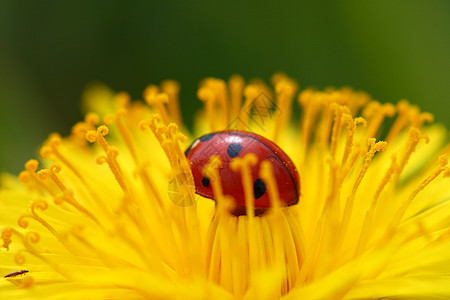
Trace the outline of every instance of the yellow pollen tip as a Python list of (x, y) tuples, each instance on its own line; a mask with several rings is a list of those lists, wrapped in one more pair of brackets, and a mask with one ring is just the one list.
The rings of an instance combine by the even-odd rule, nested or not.
[(7, 227), (3, 229), (1, 236), (2, 242), (3, 242), (1, 247), (7, 249), (9, 252), (9, 245), (10, 245), (12, 241), (11, 239), (13, 232), (11, 228)]
[(12, 234), (12, 229), (8, 227), (7, 227), (2, 231), (1, 238), (3, 239), (7, 239), (11, 238)]
[(79, 136), (84, 137), (87, 130), (87, 127), (85, 122), (79, 122), (72, 126), (71, 130), (71, 134), (75, 136)]
[(243, 77), (242, 79), (242, 76), (236, 74), (232, 76), (231, 75), (229, 82), (228, 80), (229, 87), (230, 85), (230, 90), (236, 89), (241, 90), (245, 89), (244, 88), (245, 82)]
[(49, 146), (45, 146), (41, 147), (41, 148), (39, 152), (41, 157), (45, 159), (50, 157), (51, 154), (53, 154), (53, 149)]
[(104, 116), (102, 122), (103, 120), (103, 123), (107, 126), (111, 126), (116, 120), (116, 115), (112, 114), (108, 114)]
[(382, 110), (385, 116), (391, 117), (395, 115), (396, 109), (394, 105), (390, 103), (387, 103), (382, 106)]
[(425, 112), (421, 114), (421, 118), (423, 122), (425, 122), (430, 123), (434, 121), (434, 116), (433, 114), (428, 112)]
[(171, 138), (174, 138), (176, 135), (178, 131), (178, 125), (174, 123), (171, 123), (167, 126), (168, 132), (169, 133)]
[(108, 148), (107, 155), (108, 157), (115, 158), (118, 156), (119, 152), (118, 148), (117, 148), (113, 146), (112, 146)]
[(169, 99), (167, 94), (165, 93), (158, 93), (156, 97), (156, 101), (160, 103), (164, 103), (164, 104), (169, 102)]
[(384, 141), (380, 141), (376, 142), (375, 141), (374, 137), (373, 139), (369, 139), (368, 145), (373, 149), (373, 151), (377, 152), (381, 151), (385, 151), (387, 148), (388, 143)]
[(107, 126), (103, 125), (101, 126), (99, 126), (97, 130), (97, 134), (99, 134), (103, 136), (106, 136), (109, 132), (109, 130)]
[(61, 143), (62, 139), (60, 135), (57, 133), (52, 133), (49, 138), (49, 143), (48, 141), (49, 146), (54, 147), (58, 147)]
[[(246, 103), (253, 100), (257, 95), (260, 89), (255, 85), (251, 84), (253, 85), (248, 85), (244, 90), (244, 95), (246, 99)], [(246, 106), (245, 104), (244, 106)]]
[(169, 96), (165, 93), (158, 93), (158, 91), (157, 87), (151, 86), (151, 87), (146, 89), (146, 91), (144, 91), (144, 95), (145, 101), (151, 106), (155, 106), (158, 111), (161, 115), (162, 119), (165, 124), (169, 124), (169, 116), (165, 105), (169, 102)]
[(232, 117), (237, 117), (241, 108), (243, 91), (244, 90), (245, 82), (243, 78), (241, 76), (237, 75), (233, 75), (229, 80), (229, 84), (228, 82), (229, 87), (231, 102), (231, 111)]
[(279, 136), (287, 122), (291, 119), (291, 109), (293, 98), (298, 89), (298, 86), (296, 82), (286, 76), (285, 78), (281, 80), (276, 84), (275, 89), (277, 97), (277, 105), (279, 110), (283, 112), (276, 115), (275, 122), (275, 126), (273, 134), (273, 140), (277, 141)]
[(50, 169), (51, 172), (56, 174), (60, 172), (61, 170), (61, 165), (57, 164), (52, 164), (49, 169)]
[[(300, 105), (305, 105), (311, 102), (312, 102), (313, 96), (316, 92), (317, 93), (315, 90), (311, 89), (306, 89), (302, 91), (301, 91), (297, 98)], [(319, 97), (317, 97), (314, 102), (318, 103), (321, 98)]]
[(25, 183), (29, 182), (30, 178), (30, 176), (28, 172), (29, 171), (22, 171), (21, 173), (20, 171), (18, 178), (20, 182)]
[(25, 234), (25, 238), (24, 240), (26, 244), (29, 243), (38, 243), (40, 240), (40, 235), (36, 232), (28, 232)]
[(117, 108), (116, 115), (116, 119), (121, 117), (125, 117), (126, 116), (128, 111), (127, 110), (126, 108), (119, 108), (118, 110)]
[(281, 81), (286, 79), (287, 77), (288, 76), (284, 73), (282, 72), (278, 72), (274, 74), (273, 74), (270, 79), (270, 83), (274, 86), (275, 86)]
[[(214, 124), (210, 124), (214, 126), (214, 131), (217, 123), (227, 127), (229, 115), (228, 108), (228, 94), (226, 85), (224, 81), (220, 79), (212, 78), (206, 78), (201, 84), (197, 94), (199, 99), (205, 102), (208, 118), (212, 116), (216, 119)], [(220, 107), (220, 114), (217, 114), (216, 108)]]
[(166, 103), (168, 102), (168, 98), (167, 94), (163, 93), (146, 93), (146, 97), (145, 99), (148, 105), (157, 105), (161, 104)]
[(46, 143), (41, 147), (40, 152), (41, 157), (45, 159), (50, 157), (50, 155), (55, 154), (55, 149), (59, 147), (62, 141), (62, 137), (57, 133), (52, 133), (49, 137)]
[(356, 117), (358, 118), (354, 118), (355, 125), (362, 125), (360, 126), (365, 127), (367, 126), (367, 122), (364, 118), (360, 117)]
[(205, 87), (201, 87), (197, 92), (197, 96), (201, 101), (205, 102), (205, 106), (207, 117), (208, 121), (209, 119), (210, 127), (211, 131), (216, 131), (216, 117), (214, 112), (215, 110), (215, 95), (213, 91), (209, 88)]
[(296, 91), (296, 84), (295, 84), (292, 82), (287, 80), (283, 80), (276, 85), (275, 89), (277, 93), (284, 94), (289, 97), (293, 97)]
[(444, 155), (440, 155), (438, 158), (438, 164), (442, 166), (446, 166), (448, 163), (448, 155), (446, 154), (442, 154)]
[(46, 180), (50, 175), (50, 170), (46, 169), (43, 169), (37, 172), (38, 177), (42, 180)]
[(100, 121), (100, 117), (97, 113), (89, 112), (91, 113), (87, 113), (84, 120), (85, 123), (91, 126), (93, 126), (97, 125)]
[(99, 165), (103, 165), (101, 164), (107, 163), (107, 157), (105, 155), (101, 155), (96, 158), (96, 163)]
[(97, 134), (95, 130), (89, 130), (89, 131), (85, 133), (87, 134), (85, 136), (87, 140), (91, 143), (94, 143), (95, 142), (97, 138)]
[(143, 94), (144, 100), (150, 105), (149, 101), (153, 101), (153, 99), (159, 92), (159, 88), (155, 85), (150, 85), (144, 90)]
[(47, 209), (48, 209), (48, 203), (46, 201), (40, 200), (35, 200), (37, 201), (33, 201), (31, 205), (32, 209), (38, 209), (43, 211)]
[(205, 101), (214, 101), (215, 96), (214, 95), (213, 91), (209, 88), (205, 87), (201, 87), (197, 92), (197, 96), (200, 100)]
[(28, 171), (32, 172), (36, 172), (37, 168), (38, 170), (39, 162), (35, 159), (31, 159), (27, 161), (25, 165), (25, 169)]
[(26, 228), (29, 226), (29, 222), (25, 219), (29, 217), (28, 215), (23, 215), (18, 218), (17, 223), (20, 227), (25, 229)]
[(140, 120), (139, 126), (140, 130), (145, 131), (148, 127), (149, 129), (151, 125), (149, 124), (151, 123), (145, 120), (141, 121)]
[(25, 256), (23, 254), (24, 250), (23, 250), (16, 252), (14, 256), (14, 261), (19, 265), (23, 265), (26, 261)]
[(54, 198), (53, 200), (56, 205), (60, 205), (64, 203), (65, 201), (66, 196), (64, 195), (59, 195), (55, 197)]
[(161, 88), (165, 93), (170, 94), (175, 94), (179, 92), (180, 88), (180, 86), (178, 82), (174, 80), (166, 80), (161, 83)]
[(171, 117), (171, 119), (177, 123), (177, 124), (182, 125), (182, 122), (181, 111), (180, 111), (178, 95), (180, 90), (180, 86), (178, 82), (173, 80), (166, 80), (161, 83), (161, 88), (163, 92), (167, 94), (169, 99), (168, 106), (169, 113)]
[(115, 96), (115, 100), (118, 107), (123, 108), (128, 107), (131, 101), (130, 95), (128, 93), (124, 92), (120, 92)]

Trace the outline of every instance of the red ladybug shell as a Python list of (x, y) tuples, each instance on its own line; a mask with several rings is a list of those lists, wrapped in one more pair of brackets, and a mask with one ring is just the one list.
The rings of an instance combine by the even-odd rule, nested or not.
[(205, 135), (195, 140), (186, 151), (185, 154), (189, 161), (194, 178), (196, 193), (202, 196), (209, 198), (214, 199), (213, 190), (208, 178), (204, 176), (204, 168), (209, 162), (210, 156), (215, 155), (221, 158), (222, 164), (219, 170), (219, 175), (223, 189), (224, 195), (231, 195), (235, 200), (235, 204), (245, 212), (245, 200), (241, 176), (240, 172), (233, 172), (229, 166), (232, 159), (236, 157), (243, 157), (249, 153), (254, 153), (258, 158), (258, 164), (252, 167), (252, 177), (254, 184), (255, 210), (263, 210), (271, 206), (269, 196), (264, 183), (259, 177), (259, 163), (265, 160), (271, 160), (273, 171), (279, 191), (280, 199), (284, 205), (292, 205), (297, 203), (299, 198), (300, 188), (299, 176), (296, 167), (292, 161), (283, 150), (274, 143), (263, 137), (253, 133), (241, 131), (222, 131)]

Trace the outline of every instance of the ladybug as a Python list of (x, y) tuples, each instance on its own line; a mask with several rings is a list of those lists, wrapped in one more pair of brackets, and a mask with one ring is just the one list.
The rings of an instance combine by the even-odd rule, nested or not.
[[(257, 157), (259, 162), (267, 159), (271, 162), (275, 179), (279, 190), (280, 201), (287, 206), (293, 205), (298, 203), (300, 191), (300, 182), (297, 170), (293, 162), (283, 150), (271, 141), (261, 136), (254, 133), (242, 131), (229, 130), (217, 132), (209, 133), (195, 140), (185, 152), (186, 157), (189, 161), (195, 184), (195, 190), (197, 194), (207, 198), (214, 199), (214, 195), (210, 181), (204, 174), (204, 169), (212, 155), (220, 157), (222, 164), (218, 170), (224, 194), (230, 195), (234, 198), (236, 208), (231, 212), (235, 215), (245, 215), (245, 199), (241, 176), (240, 172), (235, 172), (231, 170), (230, 163), (233, 158), (242, 157), (249, 153), (254, 153)], [(259, 177), (259, 163), (251, 168), (251, 174), (254, 182), (253, 186), (255, 202), (255, 215), (261, 215), (271, 206), (270, 199), (265, 184)]]

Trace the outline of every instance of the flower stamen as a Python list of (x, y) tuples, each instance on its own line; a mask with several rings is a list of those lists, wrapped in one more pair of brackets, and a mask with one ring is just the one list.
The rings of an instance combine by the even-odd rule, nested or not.
[(74, 280), (72, 273), (48, 257), (42, 254), (42, 252), (37, 249), (34, 245), (40, 241), (40, 237), (38, 233), (31, 231), (25, 234), (23, 238), (22, 242), (26, 250), (30, 253), (46, 263), (62, 276), (70, 280)]
[(124, 119), (127, 113), (127, 109), (122, 108), (117, 111), (116, 116), (108, 119), (110, 120), (104, 120), (105, 125), (109, 126), (111, 125), (113, 121), (115, 121), (121, 135), (121, 136), (125, 143), (136, 164), (139, 165), (139, 160), (137, 154), (137, 153), (133, 144), (133, 141), (128, 129), (127, 129), (125, 124)]
[(218, 127), (216, 121), (215, 107), (216, 103), (216, 96), (213, 91), (209, 88), (205, 87), (201, 87), (197, 92), (197, 96), (200, 100), (204, 102), (204, 104), (206, 111), (207, 117), (209, 121), (211, 131), (214, 132), (216, 131)]
[(244, 131), (248, 130), (249, 124), (250, 113), (252, 110), (254, 103), (255, 100), (258, 95), (258, 92), (261, 90), (255, 84), (251, 84), (251, 85), (246, 86), (243, 92), (244, 94), (244, 103), (239, 113), (238, 118), (239, 123), (238, 124), (238, 130)]
[(284, 78), (279, 80), (275, 85), (275, 89), (277, 97), (277, 109), (280, 110), (280, 113), (276, 114), (274, 131), (273, 140), (276, 141), (278, 140), (279, 136), (286, 124), (291, 118), (291, 111), (292, 103), (294, 96), (297, 92), (298, 88), (297, 84), (292, 80), (284, 76)]
[(408, 162), (411, 156), (415, 151), (418, 144), (422, 139), (425, 140), (425, 144), (429, 142), (429, 138), (425, 135), (422, 135), (419, 129), (413, 127), (408, 131), (409, 137), (408, 142), (404, 151), (404, 153), (399, 165), (399, 167), (397, 171), (397, 177), (400, 176)]
[[(299, 104), (303, 107), (303, 113), (300, 124), (300, 131), (302, 134), (302, 145), (305, 150), (305, 156), (306, 154), (306, 149), (308, 149), (311, 138), (313, 131), (313, 127), (320, 112), (320, 109), (322, 105), (321, 96), (313, 97), (317, 94), (313, 89), (307, 89), (299, 93), (298, 100)], [(328, 135), (322, 139), (328, 140)]]
[(249, 218), (249, 223), (253, 219), (255, 215), (254, 210), (254, 203), (253, 186), (252, 182), (253, 182), (251, 175), (251, 167), (257, 164), (257, 157), (254, 153), (250, 153), (241, 158), (237, 157), (232, 160), (230, 164), (230, 168), (235, 172), (241, 172), (242, 184), (244, 191), (246, 210), (247, 215)]
[(182, 117), (179, 105), (179, 94), (180, 86), (178, 82), (173, 80), (166, 80), (161, 83), (161, 89), (164, 93), (168, 95), (168, 108), (169, 114), (172, 120), (177, 124), (183, 124), (182, 119)]
[[(109, 211), (109, 209), (101, 199), (94, 189), (92, 188), (90, 184), (82, 174), (78, 168), (58, 149), (60, 146), (62, 141), (60, 136), (57, 134), (53, 134), (49, 139), (46, 145), (41, 148), (40, 153), (41, 157), (45, 159), (49, 159), (53, 155), (63, 164), (70, 169), (79, 180), (86, 190), (95, 204), (105, 213)], [(98, 115), (93, 113), (89, 113), (86, 117), (85, 123), (89, 124), (89, 128), (93, 128), (93, 126), (99, 122)], [(66, 198), (71, 196), (66, 194), (65, 192), (62, 196), (55, 196), (54, 199), (56, 204), (60, 204)], [(86, 128), (83, 131), (83, 139), (86, 143)]]
[(74, 125), (71, 130), (71, 134), (70, 138), (79, 146), (84, 148), (87, 144), (86, 137), (85, 139), (86, 132), (90, 130), (94, 130), (96, 125), (100, 122), (100, 118), (97, 113), (89, 112), (91, 113), (87, 113), (83, 122), (79, 122)]
[(418, 187), (414, 190), (408, 198), (400, 202), (400, 205), (393, 218), (387, 228), (384, 236), (383, 240), (390, 240), (396, 230), (401, 222), (407, 210), (417, 195), (422, 191), (434, 180), (441, 174), (443, 173), (444, 177), (450, 177), (450, 169), (447, 167), (448, 161), (447, 155), (443, 154), (438, 158), (438, 162), (439, 166), (424, 180), (420, 183)]
[(265, 182), (269, 196), (269, 197), (271, 204), (271, 210), (276, 211), (278, 211), (281, 207), (281, 202), (279, 196), (278, 186), (277, 185), (274, 177), (271, 162), (268, 160), (266, 160), (260, 163), (260, 175), (261, 179)]
[(335, 114), (334, 123), (332, 129), (331, 139), (330, 152), (331, 157), (333, 161), (336, 159), (335, 154), (336, 156), (337, 145), (341, 131), (342, 123), (344, 114), (349, 114), (349, 110), (348, 107), (344, 106), (337, 106), (335, 109)]
[(78, 169), (76, 169), (74, 165), (64, 156), (61, 153), (58, 149), (58, 148), (61, 143), (61, 136), (57, 134), (56, 134), (54, 135), (53, 135), (49, 138), (48, 145), (42, 147), (40, 151), (40, 153), (41, 157), (45, 159), (49, 158), (52, 154), (54, 155), (65, 165), (85, 184), (85, 182), (84, 178), (81, 174)]
[(388, 103), (384, 104), (381, 104), (377, 101), (372, 101), (367, 104), (361, 115), (366, 119), (368, 124), (367, 129), (367, 138), (374, 138), (376, 137), (380, 127), (386, 117), (392, 117), (395, 113), (395, 108), (392, 104)]
[(380, 151), (384, 151), (387, 146), (387, 142), (383, 141), (376, 142), (375, 138), (370, 138), (368, 142), (369, 148), (364, 159), (364, 163), (353, 186), (352, 190), (346, 201), (343, 214), (341, 220), (341, 224), (338, 237), (336, 240), (337, 244), (335, 245), (336, 253), (339, 253), (348, 229), (352, 215), (354, 204), (354, 200), (359, 187), (364, 177), (375, 154)]
[(338, 94), (336, 92), (330, 93), (332, 94), (316, 91), (315, 91), (312, 97), (315, 98), (317, 109), (322, 110), (319, 122), (319, 128), (316, 132), (315, 137), (319, 144), (319, 148), (322, 153), (326, 153), (329, 148), (330, 140), (330, 136), (332, 132), (333, 122), (333, 115), (335, 115), (339, 105), (336, 99)]
[(378, 187), (367, 211), (366, 212), (357, 246), (355, 250), (355, 257), (361, 255), (366, 248), (367, 243), (371, 234), (373, 230), (373, 220), (374, 216), (379, 204), (378, 200), (382, 192), (387, 185), (395, 174), (398, 167), (397, 160), (395, 154), (391, 158), (391, 165), (387, 170)]
[(121, 187), (125, 194), (129, 194), (129, 190), (126, 184), (124, 179), (123, 174), (118, 164), (116, 159), (118, 155), (118, 149), (114, 147), (110, 147), (104, 137), (110, 132), (107, 126), (101, 125), (103, 126), (98, 127), (97, 131), (87, 131), (86, 136), (87, 140), (92, 143), (97, 142), (103, 149), (107, 156), (99, 156), (97, 159), (97, 163), (100, 164), (107, 163), (109, 167), (120, 187)]
[(229, 80), (228, 87), (229, 85), (229, 89), (231, 104), (231, 118), (234, 119), (234, 118), (238, 117), (239, 113), (241, 109), (242, 100), (245, 83), (244, 80), (241, 76), (237, 75), (233, 75)]
[(107, 126), (102, 125), (97, 130), (97, 132), (93, 131), (87, 132), (86, 137), (91, 144), (96, 141), (103, 149), (107, 153), (104, 155), (98, 156), (96, 161), (99, 164), (107, 163), (116, 181), (122, 190), (124, 194), (122, 206), (120, 209), (124, 210), (125, 213), (136, 226), (142, 236), (145, 237), (149, 235), (151, 231), (149, 224), (145, 220), (139, 213), (136, 208), (139, 207), (139, 204), (126, 183), (125, 177), (117, 161), (117, 157), (119, 152), (117, 148), (109, 146), (104, 136), (108, 134), (109, 131)]
[(159, 93), (159, 91), (158, 87), (154, 85), (149, 85), (145, 90), (143, 94), (145, 100), (148, 105), (156, 107), (156, 108), (158, 112), (161, 116), (164, 124), (168, 124), (169, 122), (169, 118), (167, 110), (165, 105), (169, 102), (169, 98), (167, 94), (163, 93)]
[(203, 82), (201, 86), (210, 90), (214, 94), (214, 98), (217, 103), (220, 107), (220, 114), (215, 117), (221, 119), (222, 123), (221, 127), (223, 128), (229, 125), (229, 117), (228, 98), (226, 86), (225, 82), (223, 80), (214, 78), (206, 78)]
[(24, 183), (28, 183), (30, 177), (40, 186), (51, 195), (55, 197), (55, 194), (51, 188), (42, 180), (39, 177), (36, 172), (38, 168), (39, 164), (38, 160), (32, 159), (25, 164), (25, 168), (26, 170), (21, 172), (19, 176), (19, 180)]
[(346, 142), (343, 155), (342, 158), (341, 165), (341, 169), (345, 166), (346, 162), (352, 151), (354, 143), (354, 136), (358, 125), (366, 126), (366, 122), (364, 118), (358, 117), (353, 119), (351, 115), (346, 113), (344, 113), (342, 117), (344, 122), (347, 123), (347, 129)]
[(49, 169), (44, 169), (40, 170), (37, 174), (41, 180), (45, 180), (49, 177), (57, 186), (61, 191), (63, 195), (62, 199), (57, 199), (61, 197), (55, 197), (55, 202), (57, 203), (63, 200), (68, 203), (81, 212), (98, 224), (100, 224), (98, 220), (87, 208), (82, 205), (74, 198), (73, 193), (69, 190), (67, 188), (59, 178), (56, 174), (58, 174), (61, 170), (61, 166), (59, 165), (52, 164)]
[(393, 125), (392, 125), (386, 138), (387, 141), (390, 141), (396, 138), (398, 135), (405, 127), (410, 126), (416, 128), (420, 128), (425, 121), (429, 123), (433, 121), (433, 115), (429, 113), (425, 112), (421, 113), (418, 107), (410, 104), (407, 100), (402, 100), (397, 103), (397, 108), (398, 114), (396, 119)]
[(4, 228), (2, 232), (1, 237), (3, 243), (2, 243), (1, 247), (4, 248), (9, 251), (9, 246), (12, 242), (11, 238), (13, 233), (12, 228), (6, 227), (8, 228)]

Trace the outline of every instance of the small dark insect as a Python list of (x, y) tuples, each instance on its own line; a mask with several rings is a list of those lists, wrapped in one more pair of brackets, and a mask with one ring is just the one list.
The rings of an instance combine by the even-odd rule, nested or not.
[(20, 271), (15, 271), (8, 274), (4, 276), (5, 278), (12, 277), (13, 277), (24, 274), (30, 271), (26, 270), (18, 270)]

